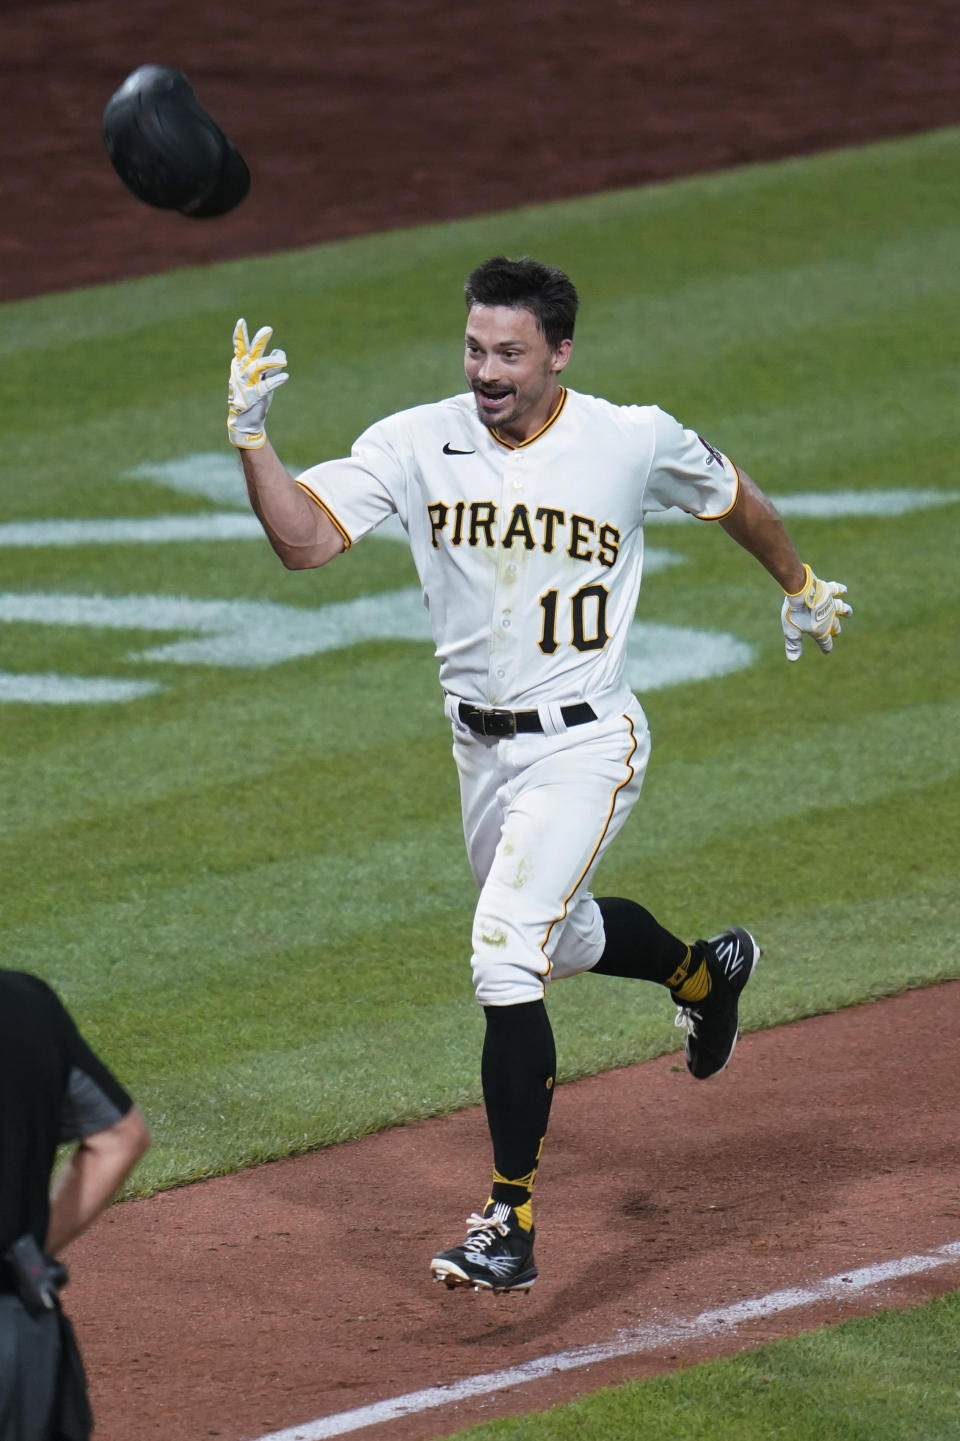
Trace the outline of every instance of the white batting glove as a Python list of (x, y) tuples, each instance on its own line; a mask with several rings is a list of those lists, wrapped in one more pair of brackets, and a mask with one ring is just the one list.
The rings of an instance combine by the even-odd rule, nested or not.
[(781, 610), (781, 618), (787, 661), (800, 660), (803, 636), (810, 635), (825, 654), (833, 649), (833, 637), (841, 633), (840, 617), (852, 615), (852, 607), (838, 598), (846, 593), (846, 586), (838, 582), (818, 580), (809, 566), (804, 564), (804, 586), (796, 593), (786, 593)]
[(250, 342), (245, 319), (238, 319), (233, 338), (234, 356), (230, 369), (227, 427), (229, 441), (239, 449), (261, 449), (266, 440), (264, 425), (274, 390), (286, 382), (290, 377), (283, 369), (287, 362), (285, 352), (279, 348), (264, 354), (273, 332), (271, 327), (262, 327)]

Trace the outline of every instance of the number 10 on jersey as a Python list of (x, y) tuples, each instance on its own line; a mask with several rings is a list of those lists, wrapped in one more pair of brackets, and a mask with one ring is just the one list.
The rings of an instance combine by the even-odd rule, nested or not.
[[(570, 643), (580, 652), (603, 649), (609, 639), (606, 627), (606, 608), (608, 593), (606, 587), (598, 584), (583, 586), (570, 599)], [(539, 646), (542, 653), (550, 656), (556, 652), (561, 642), (558, 638), (558, 620), (559, 592), (554, 588), (541, 595), (539, 603), (544, 616)], [(564, 618), (561, 613), (560, 623), (562, 628)]]

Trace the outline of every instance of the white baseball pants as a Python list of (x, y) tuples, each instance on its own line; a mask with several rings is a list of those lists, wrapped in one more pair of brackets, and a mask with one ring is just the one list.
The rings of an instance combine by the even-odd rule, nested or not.
[(601, 914), (589, 888), (592, 875), (610, 842), (620, 830), (640, 792), (650, 752), (649, 729), (640, 704), (632, 695), (621, 708), (594, 721), (552, 735), (525, 734), (499, 739), (478, 736), (460, 722), (453, 707), (447, 706), (454, 733), (453, 749), (459, 775), (464, 834), (469, 861), (481, 890), (473, 925), (473, 980), (478, 1001), (485, 1006), (513, 1005), (542, 999), (546, 980), (588, 971), (599, 959), (605, 946)]

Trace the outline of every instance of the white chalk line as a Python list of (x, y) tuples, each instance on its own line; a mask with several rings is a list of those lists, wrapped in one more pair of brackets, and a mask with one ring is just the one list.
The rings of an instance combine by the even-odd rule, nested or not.
[(850, 1296), (882, 1284), (960, 1262), (960, 1241), (951, 1242), (927, 1253), (913, 1255), (836, 1274), (803, 1288), (786, 1289), (704, 1312), (688, 1320), (677, 1318), (666, 1323), (650, 1323), (623, 1331), (608, 1343), (574, 1348), (501, 1370), (406, 1394), (261, 1436), (257, 1441), (321, 1441), (392, 1420), (535, 1381), (548, 1375), (579, 1369), (627, 1356), (638, 1355), (699, 1337), (726, 1333), (747, 1323), (820, 1302)]

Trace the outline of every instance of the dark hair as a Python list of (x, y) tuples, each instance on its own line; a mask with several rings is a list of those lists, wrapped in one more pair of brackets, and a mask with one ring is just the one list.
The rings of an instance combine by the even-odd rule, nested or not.
[(530, 257), (513, 260), (497, 255), (478, 266), (466, 280), (464, 290), (467, 307), (478, 305), (528, 309), (535, 317), (538, 328), (549, 346), (555, 350), (564, 339), (572, 339), (579, 299), (576, 289), (567, 275), (558, 268), (541, 263)]

